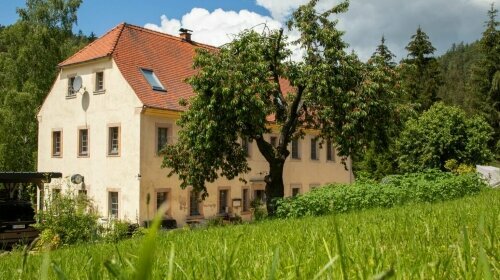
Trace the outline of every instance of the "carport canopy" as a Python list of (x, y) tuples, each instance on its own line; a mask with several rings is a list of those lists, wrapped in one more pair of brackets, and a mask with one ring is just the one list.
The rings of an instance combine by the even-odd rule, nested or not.
[(56, 172), (0, 172), (0, 183), (33, 183), (39, 185), (43, 183), (50, 183), (52, 178), (62, 178), (62, 173)]

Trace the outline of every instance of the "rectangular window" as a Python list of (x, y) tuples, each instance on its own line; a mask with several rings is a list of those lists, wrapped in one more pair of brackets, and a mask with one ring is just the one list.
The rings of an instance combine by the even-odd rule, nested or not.
[(164, 191), (160, 192), (157, 192), (156, 195), (156, 208), (159, 209), (163, 204), (167, 202), (168, 196), (168, 192)]
[(242, 140), (242, 148), (246, 156), (249, 157), (250, 155), (250, 145), (249, 141), (247, 137), (243, 137)]
[(331, 140), (327, 140), (327, 147), (326, 151), (327, 155), (327, 161), (335, 161), (334, 147), (333, 146)]
[(52, 134), (52, 156), (55, 157), (61, 157), (62, 155), (61, 147), (62, 139), (62, 132), (60, 131), (53, 131)]
[(148, 69), (142, 69), (141, 67), (141, 71), (143, 75), (148, 82), (150, 86), (151, 86), (153, 90), (162, 91), (166, 91), (164, 87), (153, 71)]
[(254, 200), (258, 200), (262, 202), (263, 203), (267, 202), (266, 201), (266, 197), (265, 190), (255, 190), (254, 193)]
[(109, 127), (109, 131), (108, 140), (109, 138), (108, 147), (108, 154), (111, 155), (119, 155), (120, 143), (120, 131), (119, 127), (115, 127), (117, 126), (113, 127)]
[(299, 148), (299, 140), (297, 139), (292, 139), (292, 159), (300, 159)]
[(55, 189), (52, 189), (52, 198), (54, 198), (59, 197), (61, 193), (61, 189), (57, 188), (53, 188)]
[(110, 192), (108, 193), (109, 201), (109, 213), (110, 217), (114, 218), (118, 218), (119, 213), (119, 209), (118, 192)]
[(88, 133), (88, 129), (80, 129), (79, 131), (78, 142), (79, 140), (78, 151), (78, 155), (84, 157), (89, 155), (89, 148)]
[(314, 160), (318, 160), (317, 147), (318, 146), (317, 143), (317, 139), (311, 139), (311, 159)]
[(97, 92), (104, 91), (104, 74), (101, 70), (101, 72), (96, 72), (95, 79), (95, 91)]
[(157, 145), (156, 150), (158, 154), (166, 145), (167, 143), (168, 128), (164, 127), (158, 127), (157, 130)]
[(270, 144), (275, 148), (276, 148), (278, 144), (277, 137), (275, 136), (271, 136), (270, 139)]
[(298, 187), (293, 187), (292, 190), (292, 197), (294, 197), (300, 194), (300, 188)]
[(189, 215), (192, 216), (199, 216), (200, 214), (199, 195), (198, 193), (194, 191), (190, 191)]
[(221, 214), (228, 213), (228, 207), (229, 191), (227, 190), (219, 190), (219, 207), (218, 211), (220, 215)]
[(72, 97), (76, 96), (76, 92), (73, 89), (73, 84), (75, 80), (75, 76), (71, 77), (68, 78), (67, 97)]
[(87, 190), (85, 189), (82, 189), (78, 190), (78, 195), (82, 197), (86, 197), (87, 195)]
[(249, 189), (246, 188), (242, 190), (242, 211), (245, 212), (250, 210), (250, 204), (249, 193)]

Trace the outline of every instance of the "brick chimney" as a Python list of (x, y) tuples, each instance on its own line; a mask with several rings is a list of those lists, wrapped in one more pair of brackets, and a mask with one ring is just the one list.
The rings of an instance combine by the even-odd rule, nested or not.
[(187, 42), (191, 42), (191, 34), (192, 30), (187, 29), (183, 28), (180, 28), (179, 31), (180, 32), (179, 35), (183, 40)]

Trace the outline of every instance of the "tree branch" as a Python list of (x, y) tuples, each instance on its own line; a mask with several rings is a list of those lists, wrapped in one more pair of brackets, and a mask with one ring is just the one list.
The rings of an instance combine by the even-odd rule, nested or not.
[(283, 95), (279, 81), (279, 77), (278, 64), (279, 64), (278, 57), (282, 38), (283, 34), (283, 28), (280, 28), (278, 38), (276, 42), (275, 48), (273, 53), (272, 62), (270, 66), (273, 77), (274, 83), (275, 81), (276, 87), (274, 93), (274, 103), (277, 108), (276, 113), (276, 120), (280, 120), (283, 118), (287, 108), (287, 104)]
[(293, 101), (289, 111), (289, 118), (283, 126), (281, 133), (279, 145), (278, 150), (280, 156), (288, 156), (289, 153), (287, 149), (287, 145), (290, 141), (293, 134), (296, 130), (299, 113), (300, 109), (302, 106), (302, 97), (305, 87), (299, 84), (298, 88), (297, 93)]

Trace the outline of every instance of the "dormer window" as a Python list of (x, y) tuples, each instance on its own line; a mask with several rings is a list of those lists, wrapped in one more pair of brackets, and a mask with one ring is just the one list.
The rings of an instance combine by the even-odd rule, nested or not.
[(159, 80), (155, 74), (152, 70), (146, 69), (141, 68), (141, 72), (152, 88), (153, 90), (162, 91), (166, 91), (166, 90)]

